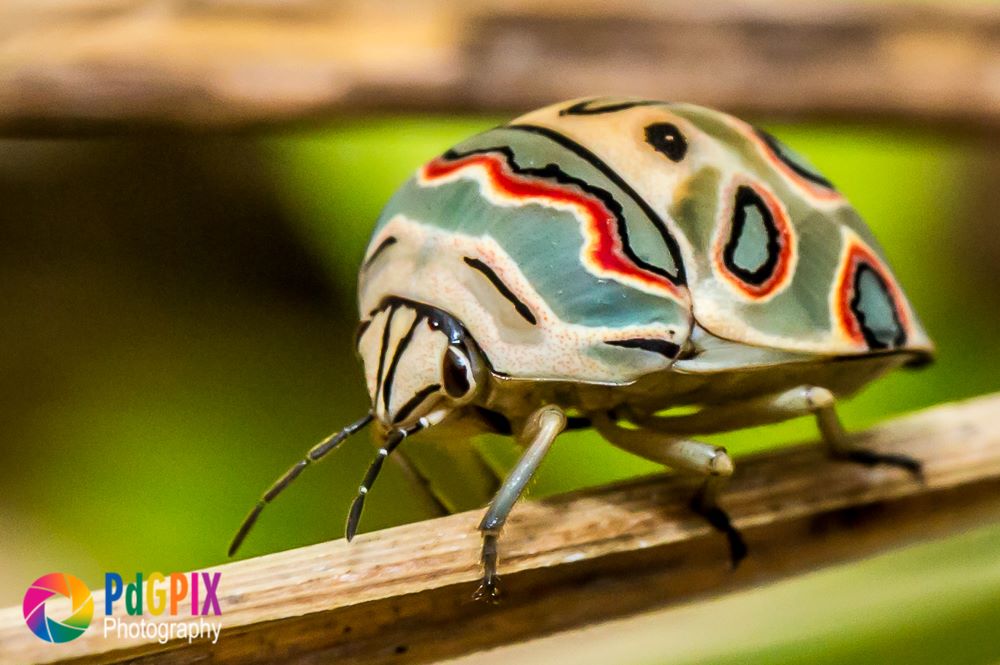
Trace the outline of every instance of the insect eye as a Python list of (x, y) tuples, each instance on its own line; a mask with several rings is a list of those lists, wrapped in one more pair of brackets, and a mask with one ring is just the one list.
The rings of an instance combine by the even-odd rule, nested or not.
[(468, 358), (452, 345), (445, 352), (442, 371), (445, 391), (452, 399), (460, 399), (469, 395), (474, 385), (474, 379), (471, 365)]
[(687, 149), (687, 141), (676, 125), (669, 123), (656, 123), (645, 127), (645, 139), (652, 147), (666, 156), (673, 162), (680, 162), (685, 156)]

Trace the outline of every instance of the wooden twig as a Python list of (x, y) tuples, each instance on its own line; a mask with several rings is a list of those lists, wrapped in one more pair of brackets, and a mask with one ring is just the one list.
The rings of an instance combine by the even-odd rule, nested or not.
[[(471, 601), (478, 574), (478, 510), (362, 535), (352, 544), (336, 541), (220, 566), (223, 632), (217, 644), (181, 641), (160, 645), (153, 640), (116, 641), (101, 636), (100, 615), (85, 636), (60, 646), (40, 642), (24, 626), (19, 607), (0, 610), (0, 662), (117, 662), (129, 659), (160, 663), (218, 662), (375, 663), (427, 662), (687, 600), (697, 595), (729, 591), (950, 532), (1000, 516), (1000, 398), (998, 394), (905, 417), (855, 436), (856, 444), (884, 451), (904, 451), (925, 461), (926, 480), (922, 485), (898, 469), (861, 467), (827, 460), (819, 446), (805, 445), (741, 459), (724, 503), (748, 540), (752, 552), (738, 571), (729, 570), (725, 541), (684, 508), (693, 486), (685, 477), (659, 476), (518, 506), (503, 537), (502, 577), (508, 598), (497, 608)], [(188, 621), (188, 616), (157, 620)]]
[(448, 2), (437, 0), (332, 3), (316, 0), (7, 0), (0, 4), (0, 134), (18, 134), (116, 130), (147, 126), (234, 129), (378, 110), (496, 111), (505, 113), (580, 95), (625, 93), (703, 103), (732, 111), (788, 116), (886, 117), (995, 132), (1000, 120), (1000, 6), (939, 1), (909, 4), (772, 0), (750, 3), (693, 3), (681, 0), (652, 3), (610, 3), (591, 0)]

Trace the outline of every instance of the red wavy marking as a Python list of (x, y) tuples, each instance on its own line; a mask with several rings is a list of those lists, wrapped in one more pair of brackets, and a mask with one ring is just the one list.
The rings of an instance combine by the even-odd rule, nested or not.
[(869, 248), (857, 239), (852, 238), (839, 272), (837, 283), (837, 317), (840, 328), (854, 343), (867, 346), (860, 324), (850, 306), (854, 293), (855, 275), (860, 264), (866, 264), (876, 271), (888, 287), (896, 313), (908, 339), (912, 333), (907, 309), (900, 289), (884, 264)]
[(451, 159), (437, 158), (422, 167), (421, 176), (424, 181), (431, 183), (468, 169), (480, 168), (487, 174), (491, 188), (504, 196), (518, 200), (524, 205), (538, 203), (543, 205), (562, 204), (575, 208), (577, 216), (584, 224), (586, 258), (603, 273), (622, 277), (665, 292), (677, 299), (682, 299), (678, 288), (664, 276), (642, 269), (624, 255), (615, 216), (600, 199), (578, 188), (520, 174), (514, 172), (502, 155), (480, 153)]
[[(748, 297), (757, 300), (770, 296), (786, 284), (789, 279), (794, 248), (794, 239), (791, 223), (784, 207), (774, 194), (768, 188), (758, 185), (746, 184), (760, 197), (770, 212), (771, 218), (778, 233), (780, 246), (777, 264), (771, 276), (759, 285), (743, 281), (726, 266), (723, 255), (729, 234), (725, 233), (720, 234), (715, 246), (713, 257), (717, 268), (728, 280)], [(727, 223), (732, 224), (732, 217), (730, 213)]]

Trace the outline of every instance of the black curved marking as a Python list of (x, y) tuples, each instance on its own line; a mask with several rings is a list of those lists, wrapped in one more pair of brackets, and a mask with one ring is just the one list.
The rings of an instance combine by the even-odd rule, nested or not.
[(655, 149), (665, 155), (673, 162), (680, 162), (687, 153), (688, 142), (675, 124), (663, 122), (649, 125), (645, 129), (645, 140)]
[(510, 374), (495, 369), (486, 353), (476, 344), (475, 340), (460, 321), (448, 313), (431, 305), (396, 295), (387, 295), (368, 313), (371, 318), (383, 311), (403, 306), (413, 309), (421, 316), (427, 319), (429, 326), (434, 330), (439, 331), (446, 336), (450, 344), (461, 350), (468, 358), (471, 354), (469, 348), (474, 346), (478, 358), (484, 362), (488, 370), (492, 375), (503, 378), (510, 378)]
[(526, 304), (520, 300), (492, 269), (485, 263), (479, 259), (468, 257), (464, 257), (464, 262), (471, 267), (484, 275), (504, 298), (511, 302), (518, 314), (528, 322), (533, 325), (537, 325), (537, 319)]
[(361, 269), (364, 270), (374, 262), (378, 256), (391, 246), (398, 242), (397, 238), (393, 236), (389, 236), (382, 241), (363, 264)]
[(371, 318), (360, 322), (356, 331), (355, 336), (355, 348), (359, 345), (362, 338), (364, 334), (368, 329), (372, 322)]
[(612, 113), (642, 106), (658, 105), (665, 104), (665, 102), (653, 100), (638, 100), (615, 103), (607, 103), (601, 105), (601, 98), (593, 98), (576, 103), (559, 111), (559, 116), (574, 115), (595, 115)]
[(789, 154), (789, 150), (784, 143), (771, 134), (758, 128), (754, 128), (755, 133), (763, 140), (780, 161), (801, 177), (813, 183), (832, 190), (836, 189), (833, 183), (809, 166), (796, 159)]
[(393, 295), (383, 297), (378, 306), (369, 311), (369, 316), (373, 317), (380, 312), (393, 309), (400, 306), (407, 307), (416, 311), (419, 316), (427, 319), (430, 327), (434, 330), (439, 330), (448, 337), (449, 343), (465, 348), (465, 340), (469, 337), (468, 333), (459, 321), (445, 312), (428, 304)]
[(441, 385), (436, 383), (425, 387), (412, 396), (398, 411), (393, 418), (393, 424), (396, 424), (406, 419), (412, 412), (418, 406), (429, 396), (441, 390)]
[(383, 373), (388, 346), (393, 315), (396, 308), (393, 304), (388, 310), (386, 321), (383, 330), (379, 355), (379, 360), (376, 377), (377, 382), (375, 395), (377, 402), (377, 397), (382, 389), (383, 377)]
[[(677, 286), (686, 286), (686, 274), (679, 246), (661, 218), (641, 196), (618, 174), (596, 155), (588, 149), (564, 135), (542, 126), (520, 124), (506, 126), (506, 129), (528, 132), (549, 139), (575, 154), (589, 163), (626, 194), (643, 212), (659, 233), (667, 247), (676, 268), (676, 274), (672, 274), (663, 268), (647, 263), (637, 256), (629, 244), (627, 229), (620, 205), (607, 191), (583, 183), (589, 192), (599, 196), (603, 202), (614, 206), (609, 208), (616, 217), (616, 222), (624, 253), (636, 265), (650, 272), (663, 276)], [(549, 165), (548, 167), (562, 173), (555, 165)], [(566, 177), (578, 183), (582, 182), (563, 174)]]
[[(738, 188), (735, 197), (729, 237), (723, 251), (723, 261), (727, 269), (743, 282), (759, 287), (772, 277), (779, 263), (781, 248), (780, 241), (781, 235), (775, 223), (772, 212), (753, 188), (745, 185)], [(753, 207), (759, 212), (764, 223), (767, 235), (767, 257), (764, 263), (755, 270), (748, 270), (738, 265), (735, 260), (735, 255), (746, 224), (747, 207)]]
[[(900, 320), (898, 305), (882, 275), (874, 268), (866, 262), (860, 262), (854, 272), (852, 287), (854, 294), (850, 302), (850, 310), (857, 320), (867, 345), (872, 349), (886, 349), (905, 346), (907, 338), (906, 331)], [(872, 328), (866, 320), (866, 316), (860, 306), (862, 295), (859, 287), (861, 278), (864, 273), (870, 273), (875, 280), (879, 289), (891, 306), (895, 334), (890, 341), (879, 335), (879, 331)]]
[[(399, 362), (416, 331), (418, 324), (424, 319), (417, 313), (415, 313), (415, 318), (408, 330), (400, 340), (397, 345), (382, 384), (382, 391), (383, 403), (388, 411), (390, 401), (393, 381)], [(391, 324), (391, 319), (387, 326)]]
[(672, 360), (676, 358), (681, 350), (678, 344), (664, 340), (648, 338), (632, 338), (621, 340), (605, 340), (605, 344), (626, 348), (634, 348), (660, 354)]

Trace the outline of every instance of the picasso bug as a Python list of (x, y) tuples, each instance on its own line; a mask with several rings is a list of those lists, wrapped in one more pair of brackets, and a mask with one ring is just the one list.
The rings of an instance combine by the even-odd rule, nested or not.
[[(462, 454), (469, 452), (468, 437), (483, 430), (512, 434), (524, 447), (523, 455), (498, 488), (480, 524), (483, 574), (480, 596), (497, 596), (498, 537), (510, 512), (555, 439), (568, 427), (592, 427), (610, 442), (640, 456), (705, 478), (690, 505), (727, 537), (734, 565), (746, 554), (746, 546), (717, 500), (735, 465), (725, 450), (691, 437), (812, 415), (832, 456), (861, 463), (897, 465), (919, 476), (917, 460), (849, 447), (835, 410), (836, 402), (893, 368), (929, 361), (933, 347), (892, 274), (873, 235), (841, 194), (808, 162), (772, 136), (732, 116), (695, 105), (628, 99), (592, 99), (552, 105), (469, 139), (427, 163), (395, 194), (379, 218), (360, 272), (358, 348), (371, 400), (371, 412), (312, 449), (262, 496), (233, 541), (234, 552), (265, 505), (306, 468), (370, 423), (381, 445), (348, 515), (347, 539), (354, 537), (366, 496), (386, 459), (408, 438), (432, 426)], [(662, 412), (680, 406), (690, 407), (678, 416)]]

